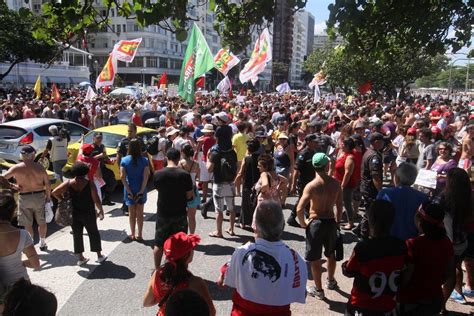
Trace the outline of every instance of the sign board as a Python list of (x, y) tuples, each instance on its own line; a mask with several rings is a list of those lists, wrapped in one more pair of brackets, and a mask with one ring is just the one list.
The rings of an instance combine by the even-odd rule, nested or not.
[(176, 97), (178, 94), (178, 86), (174, 84), (170, 84), (169, 86), (168, 84), (167, 95), (169, 97)]
[(437, 180), (436, 182), (437, 176), (437, 172), (435, 171), (428, 170), (424, 169), (420, 169), (418, 173), (415, 183), (415, 185), (417, 185), (428, 188), (434, 189), (436, 188)]

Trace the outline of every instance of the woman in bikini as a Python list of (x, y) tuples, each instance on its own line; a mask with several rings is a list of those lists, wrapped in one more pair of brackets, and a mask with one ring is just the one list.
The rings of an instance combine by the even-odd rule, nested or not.
[(183, 158), (179, 163), (179, 167), (190, 173), (193, 182), (194, 188), (193, 190), (194, 194), (193, 200), (189, 201), (187, 204), (187, 211), (189, 231), (192, 234), (194, 234), (196, 227), (196, 221), (195, 214), (196, 216), (196, 211), (200, 204), (200, 198), (198, 189), (196, 185), (196, 181), (200, 172), (199, 163), (193, 159), (194, 154), (194, 150), (190, 144), (187, 144), (182, 147), (181, 154)]

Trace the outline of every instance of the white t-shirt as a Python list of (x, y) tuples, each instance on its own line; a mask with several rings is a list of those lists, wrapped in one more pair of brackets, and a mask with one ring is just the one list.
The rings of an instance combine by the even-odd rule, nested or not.
[(235, 288), (239, 295), (246, 300), (256, 303), (274, 306), (284, 306), (294, 302), (305, 303), (306, 294), (307, 272), (306, 263), (297, 252), (293, 251), (281, 241), (276, 242), (272, 242), (257, 238), (255, 243), (248, 243), (236, 249), (232, 257), (225, 274), (224, 285)]
[(152, 156), (152, 159), (155, 160), (165, 160), (166, 142), (168, 141), (163, 137), (159, 139), (158, 144), (158, 154)]

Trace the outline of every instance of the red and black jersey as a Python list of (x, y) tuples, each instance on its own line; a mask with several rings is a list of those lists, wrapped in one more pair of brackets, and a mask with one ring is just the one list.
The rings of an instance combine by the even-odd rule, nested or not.
[(349, 277), (355, 277), (353, 286), (348, 304), (353, 307), (369, 311), (386, 312), (393, 310), (396, 306), (396, 297), (399, 286), (400, 273), (403, 267), (407, 253), (407, 249), (405, 243), (401, 240), (391, 236), (389, 237), (371, 239), (357, 243), (350, 259), (342, 265), (343, 274)]

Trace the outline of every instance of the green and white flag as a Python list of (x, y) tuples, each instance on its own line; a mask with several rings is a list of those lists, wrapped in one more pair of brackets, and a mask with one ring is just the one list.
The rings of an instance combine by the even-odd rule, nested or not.
[(214, 67), (214, 58), (202, 33), (195, 23), (192, 29), (191, 35), (188, 41), (187, 47), (181, 71), (180, 79), (179, 83), (178, 94), (188, 102), (194, 104), (195, 80)]

